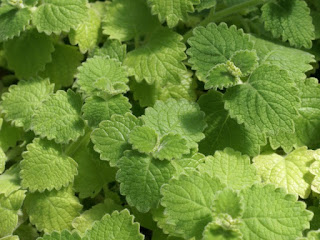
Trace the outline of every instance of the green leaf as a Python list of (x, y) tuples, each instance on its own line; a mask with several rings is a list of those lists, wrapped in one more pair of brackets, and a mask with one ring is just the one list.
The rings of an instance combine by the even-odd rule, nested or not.
[(44, 32), (49, 35), (53, 33), (58, 34), (62, 32), (69, 32), (70, 28), (75, 28), (79, 24), (83, 22), (87, 19), (88, 15), (88, 8), (86, 0), (70, 0), (66, 1), (62, 0), (44, 0), (40, 6), (36, 9), (32, 16), (33, 23), (37, 28), (39, 32)]
[(70, 88), (67, 92), (60, 90), (54, 94), (49, 96), (47, 100), (43, 102), (43, 103), (35, 112), (32, 119), (32, 130), (38, 135), (42, 137), (46, 137), (50, 140), (54, 139), (58, 143), (67, 143), (71, 140), (74, 141), (80, 136), (84, 135), (84, 130), (85, 124), (80, 115), (81, 111), (82, 103), (81, 95), (74, 93)]
[(135, 151), (128, 151), (117, 163), (120, 170), (118, 172), (116, 178), (120, 183), (120, 190), (121, 194), (126, 196), (126, 199), (130, 206), (135, 206), (142, 213), (148, 212), (151, 208), (155, 208), (158, 206), (160, 199), (160, 189), (163, 184), (167, 183), (174, 173), (175, 169), (169, 161), (159, 161), (145, 154), (139, 153)]
[(39, 74), (41, 76), (45, 78), (49, 78), (51, 82), (55, 84), (55, 89), (59, 89), (62, 87), (67, 87), (71, 86), (74, 80), (74, 76), (77, 72), (77, 68), (81, 63), (83, 56), (76, 47), (71, 46), (63, 44), (55, 44), (55, 50), (52, 54), (52, 61), (45, 66), (45, 70)]
[(253, 72), (245, 83), (229, 88), (224, 96), (225, 104), (225, 108), (228, 109), (231, 116), (237, 119), (238, 123), (243, 123), (247, 126), (261, 132), (271, 134), (281, 131), (294, 132), (294, 127), (293, 118), (298, 114), (296, 109), (299, 105), (298, 90), (295, 86), (294, 79), (290, 78), (286, 71), (281, 69), (276, 66), (268, 65), (261, 65)]
[(20, 9), (7, 5), (2, 5), (0, 11), (0, 30), (1, 28), (0, 37), (0, 42), (6, 41), (7, 39), (11, 39), (16, 36), (20, 36), (20, 32), (24, 31), (27, 26), (29, 25), (31, 18), (31, 11), (27, 8)]
[(88, 121), (88, 125), (92, 127), (96, 127), (104, 120), (110, 120), (112, 115), (115, 114), (123, 115), (128, 112), (130, 112), (131, 106), (128, 99), (124, 95), (119, 94), (106, 99), (96, 96), (86, 98), (85, 103), (82, 108), (83, 114), (83, 118)]
[(288, 71), (289, 75), (296, 78), (305, 79), (305, 73), (312, 69), (313, 69), (311, 63), (315, 62), (314, 56), (307, 52), (300, 50), (283, 46), (278, 44), (261, 39), (251, 36), (254, 43), (254, 48), (257, 52), (259, 59), (259, 64), (267, 64), (276, 65), (281, 68)]
[(117, 161), (121, 158), (125, 150), (132, 149), (128, 141), (129, 135), (132, 129), (137, 125), (141, 125), (141, 121), (129, 112), (124, 115), (113, 115), (110, 120), (102, 121), (99, 126), (99, 127), (94, 130), (91, 135), (91, 139), (94, 144), (94, 150), (100, 153), (100, 159), (109, 161), (111, 167), (116, 166)]
[(295, 133), (289, 133), (285, 132), (280, 134), (273, 135), (270, 140), (271, 146), (275, 149), (281, 146), (286, 152), (290, 152), (294, 146), (295, 147), (307, 146), (310, 148), (318, 148), (320, 145), (320, 137), (319, 133), (320, 129), (320, 123), (319, 119), (320, 115), (320, 87), (317, 79), (310, 78), (303, 81), (299, 81), (299, 90), (302, 92), (301, 97), (301, 105), (299, 109), (298, 108), (299, 115), (295, 116), (294, 120), (295, 128)]
[(212, 23), (205, 27), (198, 27), (193, 30), (193, 37), (189, 38), (188, 42), (191, 46), (187, 52), (190, 57), (189, 61), (192, 65), (192, 69), (196, 70), (196, 74), (199, 80), (206, 82), (209, 75), (210, 70), (218, 64), (225, 63), (231, 58), (234, 53), (240, 50), (252, 50), (253, 44), (250, 40), (248, 35), (243, 33), (242, 29), (238, 30), (235, 26), (228, 27), (224, 22), (218, 25)]
[(245, 77), (251, 74), (258, 65), (258, 58), (257, 54), (255, 50), (240, 50), (236, 52), (231, 56), (230, 60), (236, 67), (240, 69), (241, 72), (240, 77)]
[(151, 106), (145, 110), (145, 115), (141, 117), (145, 123), (145, 125), (155, 130), (159, 136), (163, 136), (170, 133), (176, 134), (180, 134), (187, 141), (187, 145), (189, 148), (196, 148), (199, 141), (204, 138), (204, 134), (201, 132), (205, 129), (206, 125), (204, 118), (204, 113), (200, 111), (199, 107), (196, 103), (192, 103), (184, 99), (177, 100), (173, 99), (169, 99), (166, 101), (157, 101), (152, 109)]
[(74, 193), (71, 187), (67, 187), (69, 188), (64, 188), (58, 191), (54, 190), (50, 191), (46, 191), (42, 193), (38, 192), (28, 194), (25, 201), (25, 207), (27, 212), (29, 216), (30, 222), (36, 226), (39, 231), (43, 231), (46, 233), (50, 233), (54, 231), (61, 231), (65, 229), (71, 230), (72, 226), (71, 224), (73, 219), (79, 215), (79, 211), (82, 209), (82, 205), (79, 202), (78, 198), (74, 196)]
[(165, 215), (167, 218), (167, 222), (175, 225), (175, 231), (169, 234), (187, 239), (194, 237), (197, 239), (201, 239), (202, 233), (206, 225), (213, 219), (211, 207), (214, 194), (218, 191), (223, 189), (224, 185), (220, 182), (218, 178), (209, 176), (207, 173), (201, 174), (193, 169), (184, 174), (180, 175), (178, 179), (173, 178), (161, 188), (161, 192), (164, 197), (162, 198), (161, 203), (165, 208)]
[(73, 220), (72, 225), (76, 230), (77, 232), (83, 236), (87, 230), (90, 230), (95, 222), (101, 220), (103, 216), (107, 213), (110, 214), (115, 210), (119, 210), (119, 211), (123, 208), (122, 206), (115, 203), (111, 199), (107, 199), (102, 203), (98, 204), (94, 206), (90, 209), (84, 212), (78, 217)]
[(51, 58), (51, 54), (54, 50), (54, 47), (51, 38), (42, 33), (38, 33), (36, 30), (32, 29), (22, 33), (21, 35), (5, 42), (4, 45), (4, 49), (8, 64), (9, 68), (14, 71), (17, 77), (26, 79), (35, 76), (39, 72), (45, 69), (45, 65), (52, 60)]
[(228, 147), (232, 148), (237, 151), (239, 151), (250, 156), (257, 156), (260, 152), (260, 145), (265, 145), (266, 141), (264, 136), (261, 132), (257, 132), (244, 126), (244, 124), (238, 124), (236, 120), (231, 118), (227, 110), (224, 109), (223, 93), (215, 91), (209, 91), (208, 93), (203, 95), (199, 98), (198, 103), (202, 111), (205, 112), (205, 119), (209, 126), (204, 130), (205, 138), (199, 144), (199, 151), (207, 155), (214, 154), (216, 150), (222, 150)]
[(213, 157), (211, 156), (206, 157), (205, 163), (199, 165), (198, 168), (201, 173), (205, 172), (212, 176), (218, 177), (222, 183), (231, 188), (237, 190), (251, 186), (255, 183), (260, 181), (260, 177), (256, 174), (256, 170), (254, 166), (250, 162), (250, 158), (245, 155), (241, 155), (241, 153), (237, 152), (230, 148), (227, 148), (223, 151), (216, 151)]
[(108, 93), (106, 94), (114, 95), (127, 92), (129, 90), (126, 84), (129, 81), (127, 77), (127, 72), (118, 60), (99, 56), (95, 56), (95, 57), (87, 59), (78, 70), (77, 80), (75, 84), (79, 89), (87, 95), (91, 95), (99, 93), (101, 91)]
[(223, 64), (218, 64), (211, 69), (208, 73), (207, 80), (205, 83), (205, 89), (212, 89), (210, 88), (217, 89), (217, 88), (221, 89), (229, 87), (235, 85), (241, 81), (239, 77), (240, 76), (233, 76), (230, 72), (228, 68), (227, 64), (221, 63)]
[(314, 156), (314, 151), (306, 149), (308, 147), (303, 147), (293, 151), (285, 157), (279, 155), (275, 153), (270, 154), (260, 155), (254, 158), (253, 161), (258, 173), (262, 178), (263, 182), (272, 183), (278, 187), (282, 187), (286, 188), (289, 193), (297, 194), (302, 198), (306, 198), (309, 196), (311, 189), (311, 183), (313, 179), (313, 175), (309, 173), (309, 166), (315, 161)]
[(18, 212), (19, 210), (22, 206), (25, 196), (25, 191), (20, 190), (10, 194), (7, 198), (4, 194), (0, 194), (0, 237), (3, 237), (12, 234), (18, 223)]
[(160, 21), (162, 22), (166, 21), (169, 28), (171, 28), (177, 25), (180, 19), (182, 21), (187, 21), (188, 19), (188, 13), (190, 13), (194, 12), (194, 8), (193, 5), (199, 4), (201, 0), (177, 0), (179, 1), (171, 0), (147, 0), (151, 7), (152, 13), (153, 14), (157, 14), (159, 18)]
[(140, 152), (145, 153), (149, 153), (153, 151), (154, 151), (158, 144), (158, 135), (155, 131), (155, 130), (147, 126), (136, 126), (130, 133), (129, 137), (129, 141), (133, 146), (134, 149), (136, 149)]
[(19, 236), (20, 239), (27, 240), (33, 240), (38, 238), (39, 236), (38, 232), (35, 227), (30, 224), (31, 223), (25, 222), (19, 226), (14, 232), (14, 234)]
[(11, 147), (15, 147), (18, 141), (21, 140), (23, 133), (22, 129), (21, 128), (17, 128), (13, 126), (8, 122), (2, 120), (4, 119), (0, 118), (0, 148), (5, 152)]
[(2, 174), (4, 172), (5, 168), (5, 164), (7, 160), (7, 159), (6, 155), (2, 149), (1, 147), (0, 150), (0, 174)]
[(120, 212), (114, 211), (111, 215), (107, 214), (103, 217), (101, 221), (95, 223), (91, 230), (87, 231), (84, 240), (98, 240), (102, 239), (107, 240), (119, 240), (117, 239), (126, 240), (143, 240), (144, 236), (139, 232), (139, 224), (134, 222), (134, 218), (127, 209)]
[(262, 18), (264, 22), (265, 29), (272, 32), (273, 37), (278, 38), (281, 36), (283, 41), (289, 41), (290, 45), (298, 47), (312, 48), (312, 42), (315, 38), (314, 27), (312, 23), (312, 18), (310, 15), (310, 10), (307, 5), (305, 1), (297, 0), (279, 0), (281, 1), (267, 3), (261, 8), (262, 12)]
[(100, 160), (99, 154), (93, 151), (92, 144), (88, 144), (90, 145), (86, 148), (80, 149), (72, 156), (77, 161), (78, 165), (78, 174), (74, 180), (74, 188), (76, 192), (79, 192), (79, 198), (85, 198), (89, 197), (93, 198), (98, 195), (102, 188), (104, 186), (110, 182), (114, 181), (115, 177), (116, 170), (110, 167), (108, 163)]
[(37, 191), (42, 192), (45, 190), (50, 190), (54, 189), (58, 190), (69, 185), (74, 180), (74, 176), (78, 174), (77, 167), (77, 163), (71, 158), (65, 155), (60, 145), (55, 143), (55, 142), (44, 139), (40, 139), (36, 138), (31, 144), (27, 145), (27, 152), (23, 152), (23, 160), (20, 164), (21, 167), (20, 176), (22, 180), (21, 183), (22, 187), (28, 188), (31, 193)]
[(309, 169), (310, 173), (314, 175), (313, 182), (312, 180), (311, 186), (311, 190), (317, 193), (320, 193), (320, 168), (319, 153), (317, 149), (315, 157), (317, 159), (311, 165)]
[(85, 53), (92, 50), (97, 46), (100, 35), (100, 31), (101, 21), (100, 16), (98, 12), (92, 8), (90, 8), (88, 12), (88, 17), (85, 22), (79, 24), (75, 29), (71, 29), (69, 35), (70, 42), (74, 45), (78, 45), (81, 52)]
[(114, 58), (122, 62), (124, 61), (126, 54), (126, 46), (125, 44), (121, 44), (121, 42), (117, 40), (108, 39), (103, 45), (101, 48), (95, 49), (93, 56), (100, 56), (105, 57)]
[(21, 188), (20, 183), (20, 178), (19, 174), (20, 170), (20, 166), (17, 164), (15, 164), (4, 172), (4, 173), (0, 175), (0, 195), (4, 194), (5, 197), (7, 197), (14, 192), (15, 192)]
[(27, 81), (23, 80), (19, 81), (17, 85), (11, 85), (8, 92), (3, 94), (2, 97), (1, 107), (2, 111), (5, 115), (6, 120), (12, 121), (17, 127), (24, 127), (25, 130), (29, 130), (31, 124), (32, 116), (37, 108), (41, 106), (42, 102), (48, 98), (49, 94), (53, 93), (54, 86), (50, 84), (48, 79), (35, 78)]
[(142, 107), (149, 106), (153, 106), (157, 100), (162, 100), (164, 101), (170, 98), (179, 99), (184, 98), (190, 101), (195, 101), (197, 97), (196, 94), (196, 90), (197, 84), (195, 80), (189, 76), (182, 78), (180, 83), (174, 83), (168, 82), (164, 83), (156, 82), (149, 84), (143, 80), (142, 82), (130, 81), (130, 89), (133, 93), (134, 99), (139, 101), (139, 102)]
[(199, 11), (206, 10), (204, 9), (209, 9), (215, 7), (217, 2), (216, 0), (201, 0), (201, 2), (197, 5), (196, 9)]
[(178, 158), (182, 157), (183, 154), (187, 154), (190, 153), (190, 148), (188, 147), (186, 139), (179, 134), (176, 134), (170, 133), (165, 135), (161, 138), (161, 139), (159, 144), (153, 154), (154, 157), (160, 160), (164, 160), (165, 159), (170, 160), (174, 158)]
[(55, 231), (50, 234), (46, 234), (42, 237), (36, 239), (38, 240), (81, 240), (81, 237), (75, 232), (72, 233), (67, 230), (62, 230), (64, 231), (60, 232)]
[(242, 216), (243, 208), (242, 204), (243, 206), (242, 200), (237, 192), (233, 190), (230, 188), (226, 188), (220, 191), (219, 191), (215, 194), (212, 206), (213, 211), (215, 215), (215, 217), (219, 217), (220, 214), (227, 214), (232, 218), (238, 218)]
[(10, 235), (12, 236), (7, 236), (0, 239), (2, 240), (19, 240), (19, 237), (15, 235)]
[(210, 222), (206, 227), (203, 233), (203, 237), (202, 240), (243, 240), (241, 232), (237, 229), (225, 229), (215, 222)]
[(298, 239), (296, 240), (319, 240), (320, 238), (320, 230), (316, 230), (318, 231), (310, 231), (308, 232), (307, 237), (296, 238)]
[(312, 218), (313, 214), (305, 209), (306, 207), (305, 203), (297, 201), (296, 197), (292, 195), (286, 194), (285, 190), (281, 188), (275, 189), (274, 185), (255, 185), (250, 188), (244, 189), (239, 196), (242, 196), (244, 205), (244, 210), (242, 218), (243, 224), (239, 227), (243, 235), (243, 239), (255, 239), (259, 238), (264, 239), (280, 239), (287, 240), (302, 236), (302, 232), (309, 227), (309, 222)]
[(106, 16), (103, 20), (103, 24), (102, 26), (104, 34), (109, 35), (111, 39), (117, 39), (121, 41), (127, 41), (135, 37), (149, 33), (158, 25), (156, 18), (152, 16), (148, 7), (145, 1), (141, 0), (135, 0), (134, 2), (130, 0), (115, 0), (107, 6)]
[(187, 76), (186, 66), (181, 62), (187, 58), (184, 52), (186, 48), (184, 44), (181, 42), (182, 36), (166, 28), (158, 27), (152, 33), (145, 44), (128, 53), (124, 62), (124, 63), (129, 69), (130, 75), (134, 75), (137, 82), (141, 82), (143, 79), (149, 84), (156, 82), (169, 82), (179, 84), (183, 78)]

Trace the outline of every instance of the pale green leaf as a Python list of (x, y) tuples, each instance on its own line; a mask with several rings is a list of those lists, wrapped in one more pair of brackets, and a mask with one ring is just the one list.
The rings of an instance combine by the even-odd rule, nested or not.
[(312, 42), (315, 38), (314, 27), (312, 23), (312, 18), (310, 15), (310, 10), (305, 1), (297, 0), (279, 0), (281, 1), (267, 3), (261, 8), (262, 12), (262, 19), (264, 22), (265, 29), (272, 32), (273, 37), (278, 38), (281, 36), (283, 41), (289, 41), (290, 45), (300, 47), (312, 48)]
[(9, 235), (11, 236), (5, 236), (7, 237), (0, 238), (0, 240), (20, 240), (19, 236), (13, 235)]
[(41, 106), (42, 102), (48, 98), (49, 94), (53, 93), (53, 85), (51, 85), (48, 79), (33, 78), (27, 81), (23, 80), (19, 81), (17, 85), (11, 85), (8, 92), (3, 94), (2, 97), (1, 107), (2, 111), (5, 115), (6, 120), (12, 121), (16, 126), (20, 127), (24, 127), (25, 130), (29, 130), (30, 128), (32, 116), (37, 108)]
[(254, 158), (253, 161), (258, 173), (261, 177), (264, 182), (271, 183), (275, 184), (278, 187), (283, 187), (290, 193), (298, 194), (302, 198), (306, 198), (309, 196), (311, 189), (311, 184), (314, 177), (313, 175), (309, 173), (309, 166), (315, 161), (314, 156), (315, 155), (314, 151), (306, 149), (308, 147), (303, 147), (298, 149), (297, 149), (292, 152), (284, 157), (275, 153), (269, 154), (260, 155)]
[(50, 234), (51, 235), (47, 234), (43, 235), (44, 236), (36, 239), (38, 240), (81, 240), (81, 237), (75, 232), (72, 233), (67, 230), (64, 230), (60, 232), (55, 231)]
[(140, 227), (138, 223), (134, 222), (134, 218), (127, 209), (120, 212), (114, 211), (111, 215), (107, 214), (101, 219), (102, 220), (97, 222), (93, 225), (92, 229), (86, 232), (84, 240), (102, 240), (100, 239), (109, 240), (143, 240), (144, 236), (140, 233), (139, 229)]
[(90, 51), (97, 46), (100, 34), (100, 29), (101, 21), (100, 16), (98, 12), (92, 8), (90, 8), (88, 12), (88, 17), (85, 22), (79, 24), (75, 29), (71, 29), (70, 34), (69, 32), (69, 37), (71, 44), (76, 45), (78, 45), (80, 50), (83, 53), (87, 53), (85, 52)]
[(110, 214), (115, 210), (122, 210), (122, 206), (115, 203), (114, 202), (114, 201), (110, 199), (106, 199), (103, 203), (100, 203), (87, 210), (84, 212), (78, 217), (73, 220), (72, 225), (76, 230), (79, 234), (84, 235), (86, 231), (91, 229), (95, 221), (100, 221), (103, 216), (107, 213)]
[(12, 38), (15, 36), (19, 36), (21, 32), (25, 30), (26, 26), (28, 26), (30, 22), (31, 18), (31, 11), (27, 8), (20, 9), (7, 5), (3, 5), (0, 9), (0, 30), (1, 28), (0, 37), (0, 42), (2, 42)]
[(46, 137), (50, 140), (54, 139), (58, 143), (68, 143), (70, 140), (75, 141), (79, 137), (84, 134), (84, 130), (85, 124), (80, 115), (81, 111), (82, 103), (81, 95), (74, 93), (70, 88), (67, 92), (60, 90), (54, 94), (49, 96), (49, 97), (35, 112), (32, 118), (31, 129), (38, 135), (42, 137)]
[(45, 78), (49, 78), (51, 82), (55, 84), (55, 89), (59, 89), (62, 87), (67, 87), (71, 86), (74, 80), (74, 76), (77, 72), (77, 68), (81, 63), (83, 56), (76, 47), (71, 46), (63, 44), (55, 44), (55, 50), (52, 54), (52, 61), (45, 66), (45, 70), (39, 74), (41, 76)]
[(124, 95), (119, 94), (106, 99), (96, 96), (86, 98), (85, 103), (82, 108), (83, 114), (83, 118), (88, 121), (88, 125), (92, 127), (96, 127), (104, 120), (110, 120), (112, 115), (115, 114), (123, 115), (128, 112), (130, 112), (131, 106), (128, 99)]
[(178, 158), (182, 157), (183, 154), (187, 154), (190, 153), (190, 149), (188, 146), (186, 139), (179, 134), (176, 134), (170, 133), (165, 135), (159, 140), (161, 141), (153, 153), (153, 156), (158, 159), (163, 160), (165, 159), (170, 160), (174, 158)]
[(20, 175), (19, 177), (20, 168), (19, 164), (15, 164), (8, 169), (2, 174), (0, 176), (0, 195), (3, 194), (4, 194), (5, 197), (7, 197), (14, 192), (15, 192), (21, 188), (20, 183)]
[(141, 212), (148, 212), (151, 208), (155, 208), (158, 206), (160, 199), (160, 189), (162, 185), (168, 182), (175, 172), (173, 165), (168, 161), (159, 161), (147, 155), (133, 151), (128, 151), (118, 162), (117, 164), (120, 170), (118, 171), (116, 179), (120, 182), (120, 190), (121, 194), (126, 196), (126, 199), (130, 206), (134, 206)]
[(261, 239), (270, 240), (268, 239), (290, 240), (302, 236), (303, 230), (309, 228), (309, 222), (313, 216), (312, 212), (305, 210), (306, 206), (304, 202), (299, 202), (295, 196), (287, 194), (284, 189), (280, 188), (276, 189), (273, 185), (267, 184), (269, 185), (255, 185), (250, 188), (245, 189), (239, 194), (243, 198), (244, 210), (242, 220), (243, 224), (239, 227), (243, 235), (243, 239)]
[(58, 191), (54, 190), (50, 191), (46, 191), (42, 193), (38, 192), (28, 194), (25, 200), (25, 207), (27, 212), (29, 216), (30, 222), (36, 226), (39, 231), (43, 231), (46, 233), (50, 233), (54, 231), (61, 231), (65, 229), (71, 230), (72, 226), (71, 224), (74, 218), (78, 216), (82, 206), (79, 202), (78, 198), (75, 196), (73, 191), (71, 187), (67, 187), (69, 188), (64, 188)]
[(315, 62), (314, 56), (307, 52), (300, 50), (284, 46), (268, 41), (251, 36), (251, 38), (254, 43), (254, 48), (257, 52), (259, 59), (259, 64), (267, 64), (276, 65), (285, 70), (287, 70), (290, 76), (304, 80), (305, 78), (305, 73), (312, 69), (313, 69), (311, 63)]
[(29, 78), (35, 76), (40, 71), (44, 70), (46, 63), (51, 62), (51, 54), (54, 50), (54, 47), (51, 38), (42, 33), (39, 33), (34, 29), (23, 32), (20, 36), (4, 42), (4, 49), (8, 64), (8, 67), (15, 72), (16, 76), (20, 78)]
[(114, 58), (120, 61), (121, 63), (125, 59), (126, 53), (126, 46), (125, 44), (121, 44), (121, 42), (117, 40), (108, 39), (103, 45), (101, 48), (95, 49), (93, 56), (100, 56), (105, 57)]
[(146, 126), (153, 128), (157, 132), (159, 136), (163, 136), (170, 133), (175, 134), (179, 134), (187, 140), (187, 146), (190, 148), (196, 148), (198, 142), (204, 138), (204, 134), (201, 132), (205, 129), (206, 125), (204, 118), (204, 113), (200, 111), (199, 107), (196, 103), (192, 103), (184, 99), (177, 100), (173, 99), (169, 99), (166, 101), (157, 101), (152, 109), (151, 106), (145, 110), (145, 114), (142, 118)]
[(212, 176), (215, 176), (219, 178), (221, 182), (230, 188), (237, 190), (244, 188), (249, 187), (255, 183), (260, 181), (260, 177), (256, 174), (256, 170), (254, 166), (250, 162), (250, 158), (245, 155), (241, 155), (241, 153), (234, 150), (230, 148), (227, 148), (223, 151), (216, 151), (214, 156), (210, 156), (206, 157), (205, 162), (199, 165), (198, 168), (200, 172), (205, 172)]
[(228, 109), (231, 116), (237, 119), (238, 123), (243, 123), (247, 126), (261, 132), (271, 134), (281, 131), (294, 132), (294, 126), (293, 119), (297, 114), (297, 109), (300, 103), (298, 90), (295, 86), (294, 79), (290, 78), (287, 71), (281, 69), (274, 65), (260, 65), (250, 76), (247, 81), (243, 84), (228, 88), (226, 93), (224, 96), (225, 104), (225, 108)]
[(87, 59), (78, 70), (77, 80), (75, 84), (79, 89), (87, 95), (98, 94), (101, 90), (109, 94), (114, 95), (120, 93), (124, 93), (129, 90), (126, 84), (129, 81), (127, 77), (127, 72), (118, 60), (99, 56), (95, 56), (95, 57)]
[(18, 212), (19, 210), (22, 206), (25, 196), (25, 191), (20, 190), (10, 194), (7, 198), (4, 194), (0, 194), (0, 237), (3, 237), (13, 233), (14, 229), (17, 227), (18, 221)]
[(186, 239), (194, 237), (197, 239), (201, 239), (204, 228), (213, 218), (211, 207), (214, 194), (218, 191), (223, 189), (224, 185), (220, 182), (218, 178), (212, 177), (206, 173), (200, 174), (198, 171), (190, 170), (185, 174), (180, 175), (178, 179), (174, 178), (169, 181), (169, 184), (164, 185), (161, 189), (161, 192), (164, 197), (162, 198), (161, 203), (165, 208), (165, 215), (167, 218), (167, 222), (174, 224), (175, 231), (169, 233), (175, 236), (180, 236)]
[(187, 21), (188, 19), (188, 13), (190, 13), (194, 12), (194, 8), (193, 5), (199, 4), (201, 0), (148, 0), (149, 5), (150, 3), (151, 9), (153, 14), (157, 14), (159, 18), (160, 21), (162, 22), (166, 21), (168, 26), (171, 28), (177, 25), (180, 19), (182, 21)]
[(31, 144), (27, 145), (27, 151), (23, 153), (23, 160), (20, 164), (21, 168), (20, 175), (21, 179), (21, 184), (23, 188), (28, 188), (31, 193), (37, 191), (42, 192), (45, 190), (50, 190), (54, 189), (58, 190), (69, 185), (74, 180), (74, 176), (78, 174), (77, 167), (77, 163), (71, 158), (65, 155), (60, 145), (52, 141), (44, 139), (40, 139), (36, 138)]
[(223, 93), (215, 91), (210, 91), (206, 94), (202, 95), (199, 99), (198, 103), (202, 111), (205, 112), (205, 119), (209, 126), (204, 130), (205, 138), (199, 144), (199, 151), (207, 155), (214, 154), (216, 150), (222, 150), (227, 147), (233, 148), (234, 150), (239, 151), (250, 156), (255, 156), (259, 154), (260, 150), (260, 145), (265, 145), (266, 141), (264, 135), (260, 132), (255, 131), (245, 127), (244, 124), (238, 124), (236, 120), (231, 118), (227, 110), (224, 109)]
[(193, 36), (188, 41), (191, 47), (189, 48), (187, 52), (190, 57), (189, 61), (192, 65), (192, 67), (196, 72), (197, 77), (202, 81), (206, 82), (210, 70), (218, 64), (222, 63), (226, 63), (232, 56), (236, 52), (240, 50), (252, 49), (253, 45), (248, 36), (250, 35), (244, 34), (242, 30), (238, 30), (235, 26), (228, 27), (224, 22), (219, 25), (212, 23), (205, 27), (199, 27), (195, 28), (193, 32)]
[(182, 36), (166, 28), (158, 27), (152, 33), (145, 44), (128, 53), (124, 62), (124, 63), (129, 69), (129, 73), (135, 76), (136, 82), (141, 82), (144, 78), (149, 85), (155, 82), (170, 82), (178, 84), (181, 82), (181, 79), (185, 78), (188, 74), (182, 61), (186, 59), (186, 56), (184, 52), (186, 48), (184, 44), (181, 42)]
[(129, 141), (133, 146), (133, 148), (138, 150), (140, 152), (145, 153), (149, 153), (153, 151), (154, 151), (158, 144), (159, 139), (158, 135), (155, 131), (155, 130), (147, 126), (136, 126), (130, 133), (129, 137)]
[(273, 135), (270, 140), (271, 146), (275, 149), (281, 146), (286, 152), (290, 152), (294, 146), (295, 147), (307, 146), (310, 148), (318, 148), (320, 145), (320, 120), (319, 122), (320, 114), (320, 86), (318, 83), (318, 79), (310, 78), (303, 81), (299, 81), (299, 90), (302, 92), (301, 97), (301, 105), (298, 110), (299, 114), (294, 119), (295, 129), (295, 133), (289, 133), (285, 132), (280, 134)]
[(122, 156), (125, 150), (131, 149), (131, 146), (128, 141), (129, 135), (131, 130), (137, 125), (141, 125), (141, 121), (129, 112), (124, 115), (113, 115), (110, 120), (102, 121), (99, 126), (99, 127), (94, 130), (91, 135), (91, 139), (94, 144), (94, 148), (100, 155), (100, 159), (109, 161), (111, 166), (115, 166), (117, 162)]
[(67, 0), (69, 1), (61, 0), (44, 0), (40, 6), (36, 9), (32, 16), (33, 23), (37, 28), (39, 32), (44, 32), (49, 35), (53, 33), (58, 34), (62, 32), (69, 32), (70, 28), (75, 28), (79, 24), (83, 22), (87, 19), (88, 15), (88, 8), (86, 0)]
[(176, 159), (173, 161), (170, 162), (174, 165), (176, 171), (174, 175), (176, 177), (177, 177), (182, 173), (186, 171), (188, 171), (188, 169), (196, 169), (199, 165), (205, 161), (205, 157), (203, 154), (199, 153), (195, 153), (193, 154), (185, 155), (181, 158), (180, 159)]
[(102, 27), (103, 29), (103, 33), (110, 36), (111, 39), (117, 39), (121, 41), (126, 41), (131, 39), (135, 37), (146, 34), (152, 31), (154, 27), (158, 25), (156, 18), (152, 16), (150, 11), (146, 3), (146, 1), (142, 0), (114, 0), (113, 2), (107, 5), (107, 9), (103, 23)]
[(80, 149), (72, 156), (77, 161), (78, 165), (78, 174), (74, 180), (74, 188), (76, 192), (79, 192), (79, 198), (85, 198), (90, 197), (92, 198), (99, 194), (103, 186), (110, 182), (114, 181), (116, 170), (110, 167), (108, 163), (100, 160), (98, 153), (94, 152), (92, 148), (92, 144), (89, 144), (86, 148)]

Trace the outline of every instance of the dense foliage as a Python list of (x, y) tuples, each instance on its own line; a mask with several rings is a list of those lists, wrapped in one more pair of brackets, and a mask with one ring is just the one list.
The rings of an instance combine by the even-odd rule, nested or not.
[(315, 240), (320, 238), (320, 86), (317, 79), (320, 55), (320, 0), (115, 0), (105, 1), (71, 0), (0, 0), (0, 240), (140, 240), (144, 239), (155, 240)]

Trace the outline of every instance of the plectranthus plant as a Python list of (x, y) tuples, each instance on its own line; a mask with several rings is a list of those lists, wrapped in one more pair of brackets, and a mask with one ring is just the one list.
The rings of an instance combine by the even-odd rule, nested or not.
[(0, 240), (241, 240), (320, 240), (320, 86), (318, 82), (320, 53), (320, 0), (314, 0), (9, 0), (0, 0)]

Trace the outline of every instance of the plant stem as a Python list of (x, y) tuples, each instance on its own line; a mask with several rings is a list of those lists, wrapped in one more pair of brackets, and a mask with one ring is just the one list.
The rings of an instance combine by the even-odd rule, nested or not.
[(87, 128), (85, 135), (80, 138), (79, 140), (75, 142), (70, 144), (65, 150), (65, 154), (71, 157), (73, 157), (79, 149), (81, 149), (86, 148), (90, 140), (91, 133), (92, 131), (88, 129)]
[[(226, 8), (220, 11), (216, 12), (215, 13), (211, 10), (208, 16), (202, 21), (197, 25), (199, 26), (206, 26), (208, 23), (213, 22), (228, 16), (239, 12), (250, 7), (253, 7), (264, 3), (266, 1), (264, 0), (251, 0), (238, 4), (237, 4), (228, 8)], [(192, 30), (194, 29), (192, 29), (190, 30), (184, 34), (184, 41), (185, 43), (188, 39), (188, 38), (192, 36)]]

